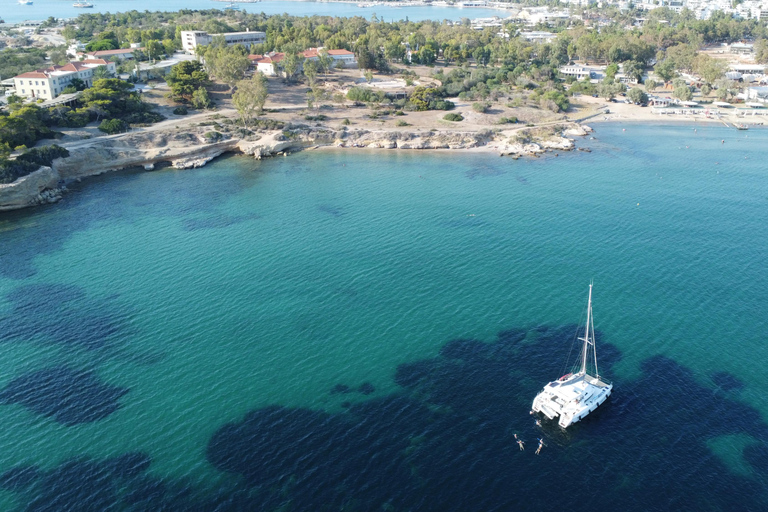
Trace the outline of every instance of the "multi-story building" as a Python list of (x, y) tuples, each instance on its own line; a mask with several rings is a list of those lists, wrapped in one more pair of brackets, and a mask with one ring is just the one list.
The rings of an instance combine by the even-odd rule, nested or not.
[(237, 44), (241, 44), (247, 48), (249, 48), (254, 45), (263, 44), (266, 40), (266, 36), (265, 32), (253, 31), (247, 31), (243, 32), (236, 32), (216, 34), (209, 34), (204, 31), (181, 31), (182, 47), (185, 52), (190, 53), (195, 53), (195, 50), (198, 45), (210, 45), (214, 37), (223, 36), (228, 46)]
[(30, 98), (38, 98), (49, 100), (56, 97), (76, 78), (82, 80), (89, 88), (93, 82), (93, 72), (100, 67), (106, 67), (108, 71), (114, 74), (116, 70), (115, 63), (100, 59), (91, 59), (76, 62), (71, 62), (63, 66), (56, 65), (51, 67), (21, 74), (13, 78), (15, 91), (18, 96)]

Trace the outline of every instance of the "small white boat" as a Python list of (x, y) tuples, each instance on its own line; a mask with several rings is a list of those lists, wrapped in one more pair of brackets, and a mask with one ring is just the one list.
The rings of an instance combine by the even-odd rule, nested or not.
[(33, 0), (18, 0), (18, 4), (23, 5), (33, 5)]
[(73, 3), (73, 7), (78, 8), (93, 8), (95, 4), (92, 4), (86, 1), (80, 1), (82, 2), (77, 2)]
[[(559, 379), (548, 383), (540, 393), (534, 399), (531, 413), (541, 413), (551, 420), (559, 417), (558, 423), (563, 429), (581, 420), (603, 403), (611, 395), (613, 384), (599, 376), (597, 367), (591, 297), (592, 293), (592, 284), (590, 284), (585, 333), (584, 338), (578, 338), (584, 342), (581, 351), (581, 364), (576, 372), (565, 375)], [(594, 361), (594, 375), (590, 374), (587, 369), (588, 362)]]

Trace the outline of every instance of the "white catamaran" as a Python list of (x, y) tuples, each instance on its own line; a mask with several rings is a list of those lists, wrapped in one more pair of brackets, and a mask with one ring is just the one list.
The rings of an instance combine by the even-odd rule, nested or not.
[[(563, 429), (581, 420), (603, 403), (610, 395), (613, 387), (612, 383), (600, 378), (597, 367), (591, 297), (592, 293), (592, 284), (590, 284), (585, 333), (584, 338), (578, 338), (584, 342), (581, 353), (581, 365), (577, 373), (570, 373), (553, 382), (548, 383), (540, 393), (534, 399), (531, 413), (540, 412), (551, 420), (559, 416), (559, 424)], [(594, 359), (594, 376), (587, 372), (587, 362)]]

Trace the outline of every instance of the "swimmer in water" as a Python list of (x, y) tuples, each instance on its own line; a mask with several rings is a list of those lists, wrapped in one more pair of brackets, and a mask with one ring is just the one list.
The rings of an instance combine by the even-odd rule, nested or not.
[(544, 444), (543, 439), (539, 439), (539, 444), (535, 453), (537, 455), (539, 455)]
[(523, 441), (518, 439), (517, 442), (519, 446), (520, 450), (520, 451), (524, 451), (524, 443)]

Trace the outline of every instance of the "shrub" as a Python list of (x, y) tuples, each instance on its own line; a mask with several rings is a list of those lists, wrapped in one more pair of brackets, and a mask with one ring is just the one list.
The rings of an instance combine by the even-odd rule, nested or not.
[(110, 135), (127, 131), (128, 125), (125, 121), (118, 119), (104, 119), (98, 127), (99, 130)]
[(57, 145), (52, 145), (39, 148), (34, 148), (26, 152), (13, 160), (0, 159), (0, 184), (5, 184), (14, 182), (18, 178), (25, 176), (35, 171), (42, 165), (49, 166), (55, 158), (70, 156), (68, 150)]
[(55, 145), (45, 146), (38, 148), (33, 148), (21, 155), (17, 157), (16, 161), (30, 162), (42, 166), (50, 166), (53, 160), (57, 158), (69, 156), (69, 152), (66, 148), (53, 144)]
[(514, 124), (518, 122), (517, 118), (513, 116), (514, 117), (501, 117), (498, 122), (498, 124)]
[(403, 120), (397, 120), (395, 124), (398, 127), (403, 127), (410, 126), (410, 123), (408, 123)]
[(351, 124), (350, 120), (347, 118), (345, 118), (341, 123), (342, 125), (347, 126)]
[(267, 130), (280, 130), (284, 128), (285, 124), (284, 122), (272, 119), (268, 119), (259, 119), (252, 121), (252, 125), (257, 128)]
[(347, 99), (357, 102), (372, 103), (372, 102), (377, 103), (384, 101), (384, 93), (365, 87), (352, 87), (347, 93)]
[(458, 113), (448, 113), (442, 118), (445, 120), (455, 122), (463, 121), (463, 119), (464, 119), (462, 115)]
[(306, 115), (305, 114), (304, 119), (310, 121), (324, 121), (328, 119), (328, 116), (327, 116), (323, 114), (319, 114), (320, 115)]
[(477, 103), (473, 103), (472, 108), (477, 112), (481, 113), (485, 113), (490, 108), (490, 104), (489, 103), (485, 103), (475, 102)]
[(188, 110), (184, 105), (176, 107), (173, 111), (173, 114), (178, 115), (186, 115), (188, 114)]
[(210, 131), (212, 132), (205, 132), (204, 137), (208, 143), (214, 143), (224, 138), (223, 134), (219, 132), (215, 131)]

